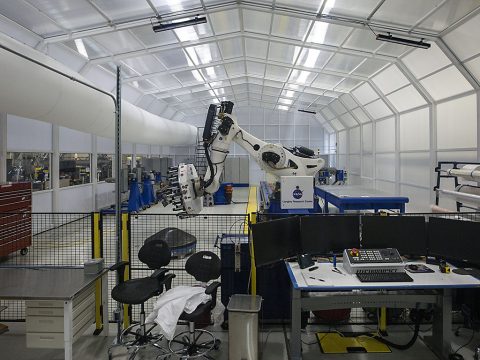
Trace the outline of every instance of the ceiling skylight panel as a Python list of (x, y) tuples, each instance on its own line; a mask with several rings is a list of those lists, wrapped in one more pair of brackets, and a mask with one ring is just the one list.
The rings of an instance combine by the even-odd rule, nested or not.
[(75, 39), (74, 41), (78, 52), (87, 59), (89, 58), (89, 56), (87, 52), (86, 48), (82, 39)]
[(360, 104), (364, 105), (378, 98), (379, 97), (377, 93), (375, 91), (368, 83), (365, 83), (352, 91), (352, 93), (360, 103)]
[(336, 46), (340, 46), (346, 38), (350, 32), (352, 28), (346, 26), (338, 25), (320, 21), (316, 21), (308, 37), (307, 42), (312, 43), (322, 44)]
[(387, 116), (392, 114), (392, 112), (384, 102), (380, 99), (377, 100), (367, 105), (366, 104), (365, 108), (371, 116), (375, 119), (379, 119)]
[(358, 125), (357, 121), (354, 118), (350, 113), (346, 113), (342, 115), (341, 114), (340, 118), (342, 122), (343, 123), (348, 127), (353, 127)]
[(410, 83), (410, 82), (402, 72), (398, 68), (396, 65), (392, 65), (381, 72), (375, 76), (372, 80), (375, 84), (384, 94), (388, 94)]
[(464, 60), (480, 52), (480, 43), (478, 37), (478, 31), (480, 27), (480, 14), (478, 14), (449, 33), (445, 35), (444, 39), (447, 44), (453, 51), (460, 60)]
[(410, 86), (405, 87), (387, 96), (387, 98), (398, 111), (400, 112), (420, 106), (426, 105), (426, 101), (424, 99), (416, 89), (412, 85), (408, 85)]
[[(166, 88), (175, 88), (180, 87), (180, 83), (171, 75), (165, 74), (162, 74), (149, 78), (149, 81), (155, 84), (158, 88), (162, 90)], [(169, 95), (171, 94), (167, 94), (165, 95)]]
[(241, 38), (236, 38), (232, 39), (220, 41), (218, 43), (220, 49), (224, 60), (233, 58), (242, 57), (243, 55), (243, 51), (242, 44), (243, 42)]
[(212, 66), (214, 67), (209, 67), (201, 69), (201, 71), (203, 75), (207, 80), (208, 81), (214, 81), (220, 79), (224, 79), (228, 76), (227, 75), (223, 66)]
[(330, 60), (325, 67), (325, 69), (340, 72), (349, 73), (360, 64), (363, 60), (363, 58), (356, 56), (337, 53)]
[(272, 34), (281, 37), (291, 39), (303, 40), (307, 32), (310, 21), (309, 20), (297, 18), (289, 16), (279, 15), (274, 15), (272, 27)]
[(291, 99), (279, 98), (278, 101), (279, 103), (287, 105), (291, 105), (293, 102), (293, 100)]
[(163, 65), (152, 55), (138, 56), (140, 57), (128, 58), (121, 61), (140, 74), (146, 74), (155, 73), (161, 71), (165, 69)]
[(331, 120), (334, 118), (335, 118), (335, 114), (327, 107), (323, 109), (322, 108), (321, 112), (324, 116), (326, 119)]
[(345, 128), (341, 122), (337, 119), (334, 119), (330, 121), (331, 126), (337, 131), (340, 131), (345, 129)]
[(287, 111), (289, 110), (289, 107), (284, 105), (277, 105), (277, 108), (278, 110)]
[(281, 89), (275, 87), (265, 86), (263, 88), (263, 93), (267, 95), (270, 95), (279, 96), (281, 92)]
[(271, 15), (270, 13), (248, 10), (243, 8), (243, 23), (245, 31), (254, 32), (264, 34), (268, 34), (269, 32), (271, 19)]
[(472, 11), (480, 5), (478, 0), (463, 0), (461, 1), (449, 1), (442, 5), (439, 9), (429, 16), (424, 20), (417, 26), (419, 29), (423, 29), (431, 31), (441, 32), (459, 20)]
[(343, 114), (347, 112), (347, 110), (344, 105), (340, 103), (338, 99), (336, 99), (330, 103), (331, 108), (339, 115)]
[(216, 35), (220, 35), (222, 34), (236, 32), (240, 31), (240, 26), (239, 13), (237, 9), (232, 9), (234, 10), (221, 11), (210, 14), (211, 24), (213, 28)]
[(245, 66), (243, 61), (236, 61), (238, 62), (228, 63), (227, 63), (224, 65), (227, 72), (229, 76), (232, 76), (245, 75)]
[(317, 74), (312, 72), (305, 71), (294, 69), (291, 74), (290, 77), (289, 81), (300, 84), (301, 85), (310, 84)]
[(266, 41), (248, 38), (245, 38), (246, 56), (248, 57), (259, 58), (263, 60), (267, 57), (268, 42)]
[(361, 76), (366, 77), (370, 77), (382, 68), (388, 64), (388, 62), (383, 60), (367, 58), (364, 62), (353, 71), (352, 74)]
[(183, 71), (175, 73), (174, 76), (175, 77), (184, 85), (194, 84), (203, 83), (204, 81), (202, 77), (198, 71), (197, 70), (194, 70), (190, 71)]
[(355, 109), (352, 112), (358, 120), (362, 123), (366, 123), (371, 121), (363, 110), (360, 107)]
[(263, 76), (265, 72), (265, 64), (261, 63), (254, 62), (250, 61), (246, 61), (247, 69), (247, 75), (260, 76), (264, 77)]
[(268, 57), (271, 60), (291, 64), (295, 61), (299, 53), (301, 48), (298, 46), (289, 45), (275, 42), (271, 42)]
[(187, 57), (186, 53), (181, 49), (173, 49), (169, 50), (164, 50), (153, 54), (168, 68), (166, 69), (171, 69), (181, 67), (193, 66), (192, 62)]
[(323, 68), (325, 64), (333, 53), (316, 49), (308, 48), (304, 48), (301, 53), (297, 63), (297, 65), (309, 68), (315, 69), (319, 69)]
[(342, 95), (340, 99), (347, 109), (351, 110), (357, 107), (358, 107), (358, 105), (350, 94), (344, 94), (346, 95)]
[(345, 78), (344, 80), (337, 85), (335, 86), (335, 90), (348, 92), (350, 91), (356, 86), (363, 81), (351, 78)]
[(266, 78), (279, 81), (286, 81), (287, 77), (288, 77), (289, 69), (285, 67), (282, 67), (274, 65), (267, 65), (266, 68), (265, 78)]
[(320, 73), (316, 78), (311, 85), (312, 86), (324, 89), (333, 89), (337, 84), (341, 82), (344, 78), (342, 77)]
[(376, 53), (378, 54), (396, 57), (397, 58), (404, 54), (406, 52), (412, 48), (404, 45), (385, 42), (383, 42), (383, 45), (378, 49)]
[(139, 27), (130, 29), (130, 30), (145, 46), (158, 46), (170, 44), (177, 43), (177, 39), (172, 31), (165, 31), (156, 33), (152, 31), (152, 25), (147, 25)]
[(189, 54), (192, 60), (195, 65), (207, 64), (213, 61), (217, 61), (222, 60), (217, 46), (213, 43), (206, 43), (208, 44), (199, 45), (191, 47), (186, 48), (187, 53)]
[(354, 31), (348, 38), (342, 46), (342, 47), (352, 49), (364, 51), (372, 52), (379, 48), (383, 44), (378, 41), (373, 33), (369, 30), (359, 29), (355, 29)]
[(442, 0), (433, 0), (409, 1), (407, 7), (404, 0), (386, 0), (373, 16), (373, 21), (376, 22), (389, 23), (407, 26), (412, 26), (423, 17), (431, 10), (441, 3)]
[(117, 31), (93, 36), (92, 38), (109, 51), (114, 54), (129, 52), (136, 50), (140, 50), (142, 47), (138, 40), (126, 30)]

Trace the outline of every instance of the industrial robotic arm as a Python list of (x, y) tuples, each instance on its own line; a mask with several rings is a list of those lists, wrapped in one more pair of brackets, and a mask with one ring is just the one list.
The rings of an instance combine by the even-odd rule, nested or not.
[(312, 150), (300, 146), (291, 148), (284, 147), (280, 144), (267, 143), (253, 136), (241, 128), (232, 112), (233, 102), (222, 102), (220, 106), (212, 104), (209, 108), (203, 135), (203, 141), (208, 167), (203, 179), (199, 178), (193, 165), (180, 164), (178, 168), (172, 168), (167, 176), (170, 183), (169, 192), (166, 197), (166, 202), (172, 202), (175, 206), (174, 210), (183, 211), (183, 215), (194, 214), (201, 211), (203, 204), (202, 198), (205, 193), (212, 194), (216, 192), (220, 185), (220, 177), (224, 170), (225, 160), (229, 153), (230, 146), (233, 141), (245, 149), (264, 171), (278, 179), (282, 176), (314, 176), (325, 164), (323, 159), (315, 156)]

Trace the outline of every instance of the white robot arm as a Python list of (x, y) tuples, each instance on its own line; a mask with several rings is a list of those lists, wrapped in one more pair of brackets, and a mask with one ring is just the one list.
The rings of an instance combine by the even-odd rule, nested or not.
[(210, 105), (204, 130), (203, 139), (208, 167), (203, 180), (199, 178), (193, 165), (180, 164), (177, 168), (172, 168), (168, 175), (170, 186), (163, 203), (172, 203), (176, 206), (174, 210), (183, 211), (183, 215), (199, 213), (203, 207), (202, 200), (204, 193), (214, 194), (220, 186), (220, 177), (224, 170), (225, 160), (229, 153), (230, 144), (234, 141), (247, 151), (265, 172), (278, 179), (282, 176), (313, 176), (326, 164), (322, 158), (315, 156), (312, 150), (302, 147), (287, 148), (279, 144), (267, 143), (255, 137), (239, 127), (236, 118), (232, 114), (233, 102), (223, 102), (220, 106)]

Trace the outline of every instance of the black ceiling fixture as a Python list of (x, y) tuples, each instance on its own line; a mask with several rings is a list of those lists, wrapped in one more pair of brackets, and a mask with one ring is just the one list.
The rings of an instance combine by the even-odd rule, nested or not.
[(171, 30), (183, 27), (196, 25), (206, 23), (207, 21), (206, 17), (202, 16), (203, 17), (195, 16), (194, 18), (183, 20), (178, 20), (162, 21), (158, 18), (156, 22), (152, 21), (152, 28), (154, 32), (160, 32), (168, 30)]
[(431, 44), (424, 42), (424, 38), (418, 41), (393, 36), (389, 33), (385, 34), (376, 34), (376, 39), (382, 41), (404, 45), (409, 46), (425, 49), (429, 49), (431, 46)]
[(299, 112), (307, 113), (316, 115), (314, 114), (316, 114), (316, 111), (307, 110), (303, 109), (298, 109)]

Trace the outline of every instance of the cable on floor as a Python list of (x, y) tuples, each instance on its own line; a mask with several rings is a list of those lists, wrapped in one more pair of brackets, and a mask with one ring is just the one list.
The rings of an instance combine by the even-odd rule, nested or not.
[(475, 331), (472, 327), (472, 333), (470, 338), (466, 343), (461, 346), (453, 353), (449, 355), (448, 359), (451, 360), (464, 360), (464, 357), (460, 354), (458, 354), (459, 351), (469, 345), (473, 339), (474, 337)]

